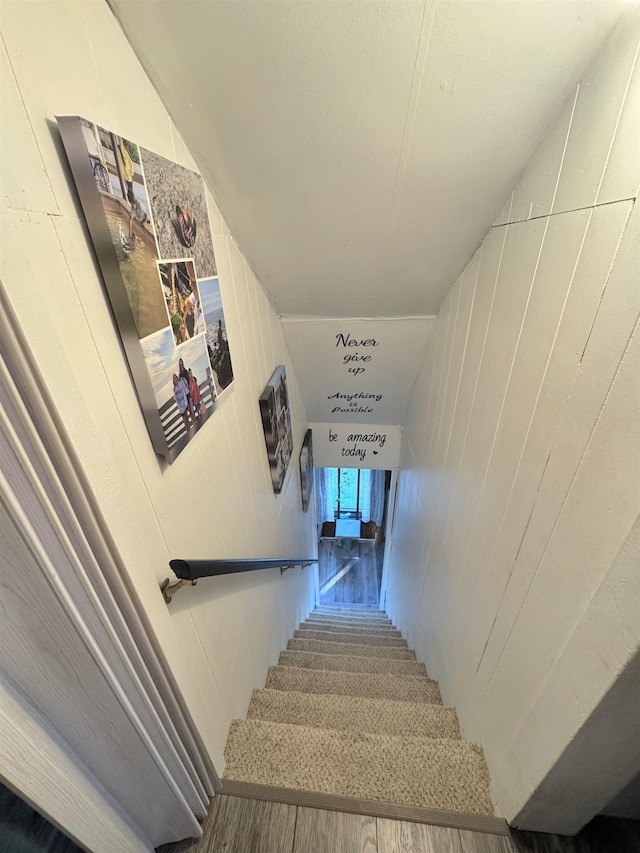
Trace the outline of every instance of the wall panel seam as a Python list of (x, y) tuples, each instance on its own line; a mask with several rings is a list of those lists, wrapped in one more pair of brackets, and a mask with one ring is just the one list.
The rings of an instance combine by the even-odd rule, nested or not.
[(516, 627), (532, 586), (552, 540), (581, 469), (585, 457), (590, 447), (597, 427), (602, 417), (602, 413), (611, 394), (613, 386), (621, 368), (622, 363), (629, 349), (634, 336), (640, 322), (638, 317), (626, 342), (622, 355), (609, 385), (604, 399), (601, 405), (587, 441), (584, 447), (568, 488), (543, 551), (530, 578), (527, 588), (522, 598), (508, 635), (491, 675), (488, 684), (478, 705), (477, 715), (489, 689), (508, 646), (511, 637)]

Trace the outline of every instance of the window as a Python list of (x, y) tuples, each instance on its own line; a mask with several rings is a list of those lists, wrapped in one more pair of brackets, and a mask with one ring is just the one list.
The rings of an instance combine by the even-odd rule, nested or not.
[(337, 473), (337, 481), (334, 496), (334, 518), (348, 518), (361, 519), (365, 514), (368, 518), (370, 495), (370, 472), (366, 470), (343, 468), (338, 468)]

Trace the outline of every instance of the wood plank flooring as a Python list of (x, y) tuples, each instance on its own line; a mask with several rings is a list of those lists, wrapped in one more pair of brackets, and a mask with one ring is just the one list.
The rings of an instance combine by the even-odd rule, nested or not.
[(217, 795), (203, 826), (203, 836), (199, 839), (190, 839), (158, 848), (158, 853), (290, 853), (640, 853), (640, 822), (598, 817), (575, 838), (537, 833), (512, 831), (510, 837), (407, 822), (224, 795)]
[(384, 546), (373, 541), (345, 538), (323, 539), (319, 542), (318, 553), (319, 580), (321, 592), (320, 604), (362, 604), (378, 606)]
[(330, 850), (339, 853), (350, 853), (350, 851), (358, 851), (362, 853), (378, 853), (376, 819), (368, 816), (326, 811), (312, 808), (298, 807), (294, 849), (294, 853), (325, 853)]

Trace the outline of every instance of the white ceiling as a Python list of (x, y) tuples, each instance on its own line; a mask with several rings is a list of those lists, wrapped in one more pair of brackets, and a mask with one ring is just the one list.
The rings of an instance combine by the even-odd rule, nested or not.
[(109, 0), (127, 35), (209, 183), (234, 236), (281, 313), (342, 317), (433, 314), (481, 241), (555, 113), (628, 3), (617, 0), (404, 0), (261, 0)]
[[(236, 240), (282, 316), (284, 331), (310, 422), (403, 424), (420, 359), (440, 304), (486, 234), (551, 121), (595, 55), (603, 40), (629, 5), (621, 0), (277, 0), (107, 0), (195, 158)], [(335, 347), (335, 335), (350, 330), (357, 339), (377, 338), (380, 348), (359, 348), (365, 372), (350, 373), (341, 346)], [(366, 323), (340, 318), (373, 318)]]

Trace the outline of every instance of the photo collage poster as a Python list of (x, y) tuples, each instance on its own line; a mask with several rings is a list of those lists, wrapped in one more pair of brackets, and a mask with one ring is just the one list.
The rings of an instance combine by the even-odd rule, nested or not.
[[(60, 127), (93, 238), (103, 223), (90, 222), (95, 205), (87, 204), (87, 164), (93, 179), (93, 191), (98, 195), (115, 254), (119, 272), (148, 375), (141, 377), (129, 358), (136, 383), (151, 387), (161, 431), (149, 422), (148, 406), (143, 405), (156, 451), (172, 462), (207, 420), (220, 397), (233, 383), (233, 369), (209, 222), (204, 183), (200, 175), (83, 118), (76, 117), (83, 141), (78, 151), (78, 134), (74, 135), (75, 146), (68, 145), (69, 125)], [(106, 287), (114, 304), (112, 275)], [(77, 158), (81, 152), (87, 159), (78, 169)], [(119, 326), (122, 316), (114, 309)]]

